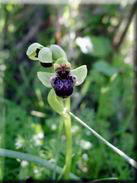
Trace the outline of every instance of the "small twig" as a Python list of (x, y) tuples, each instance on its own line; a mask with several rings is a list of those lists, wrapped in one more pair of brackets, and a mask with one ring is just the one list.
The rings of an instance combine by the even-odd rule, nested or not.
[[(121, 43), (122, 44), (127, 32), (131, 22), (133, 18), (137, 8), (137, 0), (133, 5), (130, 12), (127, 22), (123, 31), (121, 34), (120, 38), (118, 40), (117, 38), (117, 34), (115, 37), (112, 44), (113, 44), (114, 49), (117, 50), (121, 47)], [(119, 35), (118, 36), (119, 38)]]
[(20, 42), (16, 45), (15, 50), (19, 50), (24, 47), (25, 44), (34, 37), (39, 30), (43, 23), (43, 21), (42, 17), (38, 14), (37, 15), (38, 18), (36, 18), (36, 23), (34, 26), (33, 24), (27, 35), (20, 41), (18, 41)]
[(70, 111), (69, 114), (81, 124), (92, 132), (92, 134), (98, 138), (99, 139), (105, 144), (118, 154), (124, 158), (127, 162), (135, 168), (137, 168), (137, 162), (128, 156), (123, 152), (114, 146), (106, 140), (94, 130), (90, 127), (84, 122), (79, 118), (72, 113)]
[(107, 178), (97, 179), (93, 180), (92, 183), (97, 182), (102, 182), (107, 181), (105, 182), (110, 181), (116, 181), (114, 180), (118, 181), (120, 179), (113, 177), (109, 178)]
[(61, 15), (62, 11), (61, 7), (57, 7), (56, 12), (56, 30), (55, 34), (56, 44), (60, 45), (61, 43)]
[[(135, 43), (134, 50), (134, 67), (133, 65), (134, 71), (134, 124), (135, 134), (134, 132), (135, 139), (137, 139), (137, 135), (136, 131), (137, 127), (137, 14), (136, 12), (135, 20), (134, 35), (134, 39), (135, 37), (134, 42)], [(135, 141), (134, 149), (136, 153), (137, 151), (137, 141)], [(136, 173), (136, 180), (137, 178), (137, 171)], [(137, 153), (136, 155), (136, 160), (137, 158)]]
[(30, 16), (32, 12), (36, 11), (35, 10), (34, 6), (32, 6), (24, 5), (24, 6), (20, 12), (19, 11), (19, 15), (18, 13), (14, 18), (14, 21), (21, 21), (19, 20), (26, 18), (24, 17), (28, 18), (28, 16)]
[(34, 36), (38, 31), (42, 24), (42, 20), (37, 23), (36, 24), (36, 25), (32, 27), (26, 36), (17, 44), (15, 49), (18, 50), (22, 48), (23, 46), (24, 48), (24, 46), (28, 41), (34, 37)]
[(125, 9), (121, 11), (120, 9), (121, 13), (119, 18), (118, 16), (119, 22), (118, 23), (114, 28), (112, 33), (114, 36), (113, 36), (115, 40), (115, 37), (117, 34), (117, 32), (120, 32), (121, 25), (123, 24), (123, 20), (127, 17), (127, 13), (128, 9), (127, 10), (128, 5), (124, 8)]

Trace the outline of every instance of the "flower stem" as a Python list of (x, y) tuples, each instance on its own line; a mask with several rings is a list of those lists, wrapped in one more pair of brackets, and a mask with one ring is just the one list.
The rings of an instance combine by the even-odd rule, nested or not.
[[(71, 118), (69, 114), (68, 113), (64, 113), (66, 114), (63, 114), (64, 123), (65, 127), (66, 137), (66, 156), (65, 160), (64, 175), (64, 179), (68, 179), (69, 177), (70, 172), (71, 170), (72, 154), (72, 141), (71, 126)], [(66, 98), (65, 105), (66, 108), (69, 112), (70, 110), (70, 98), (68, 98), (67, 100)]]

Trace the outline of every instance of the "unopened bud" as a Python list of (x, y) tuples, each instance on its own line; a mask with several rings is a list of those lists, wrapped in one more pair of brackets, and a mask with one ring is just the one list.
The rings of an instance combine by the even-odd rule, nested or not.
[(38, 60), (42, 63), (49, 63), (47, 64), (52, 63), (52, 54), (51, 49), (48, 48), (48, 47), (44, 47), (39, 51), (38, 56)]
[(62, 57), (63, 58), (66, 60), (67, 60), (67, 57), (65, 52), (60, 46), (53, 44), (55, 45), (51, 45), (50, 48), (52, 51), (52, 56), (54, 61), (55, 59), (55, 61), (60, 58)]
[(38, 60), (38, 55), (39, 51), (44, 47), (40, 44), (38, 43), (35, 43), (31, 44), (28, 48), (26, 53), (28, 57), (32, 60)]

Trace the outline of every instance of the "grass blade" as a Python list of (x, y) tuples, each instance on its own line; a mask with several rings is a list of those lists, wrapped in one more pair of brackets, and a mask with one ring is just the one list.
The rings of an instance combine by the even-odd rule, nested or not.
[[(16, 159), (18, 158), (22, 160), (31, 161), (43, 166), (53, 171), (55, 167), (55, 165), (46, 160), (30, 154), (26, 153), (18, 152), (10, 150), (0, 148), (0, 156), (3, 157), (15, 158)], [(71, 173), (70, 174), (70, 178), (72, 179), (79, 180), (79, 179), (80, 178), (75, 175)], [(62, 172), (62, 168), (61, 168), (57, 166), (56, 167), (56, 172), (60, 174)]]
[(106, 140), (94, 130), (90, 127), (84, 122), (79, 118), (76, 116), (71, 112), (68, 113), (82, 125), (91, 131), (93, 135), (97, 137), (99, 139), (105, 144), (118, 154), (126, 160), (129, 164), (135, 168), (137, 168), (137, 162), (131, 158), (122, 151), (121, 150), (114, 146)]

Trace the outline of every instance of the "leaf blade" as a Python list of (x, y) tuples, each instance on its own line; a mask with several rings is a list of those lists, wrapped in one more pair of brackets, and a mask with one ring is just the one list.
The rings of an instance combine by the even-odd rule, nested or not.
[(52, 89), (51, 89), (48, 95), (48, 102), (52, 109), (58, 113), (61, 114), (64, 112), (64, 107), (63, 102), (60, 98), (56, 96), (55, 91)]

